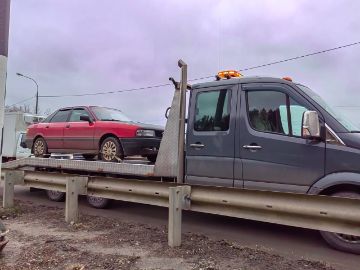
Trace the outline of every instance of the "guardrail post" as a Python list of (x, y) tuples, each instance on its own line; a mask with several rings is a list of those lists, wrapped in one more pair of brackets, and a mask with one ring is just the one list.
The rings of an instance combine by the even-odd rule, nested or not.
[(14, 186), (17, 184), (23, 184), (24, 180), (24, 171), (7, 171), (9, 172), (5, 172), (4, 180), (3, 195), (3, 208), (10, 208), (14, 206)]
[(189, 204), (190, 202), (189, 197), (190, 199), (191, 187), (189, 186), (180, 186), (176, 187), (169, 187), (169, 209), (168, 232), (168, 245), (171, 247), (176, 247), (181, 245), (181, 235), (182, 229), (181, 231), (182, 221), (182, 209), (189, 209), (190, 205)]
[(78, 220), (78, 196), (87, 194), (87, 186), (88, 178), (86, 177), (69, 177), (67, 178), (66, 189), (66, 196), (65, 217), (65, 221), (69, 223), (72, 222), (77, 222)]

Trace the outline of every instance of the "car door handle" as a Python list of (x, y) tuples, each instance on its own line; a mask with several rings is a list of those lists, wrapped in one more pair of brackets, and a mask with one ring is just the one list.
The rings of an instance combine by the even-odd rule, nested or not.
[(200, 143), (196, 143), (194, 144), (190, 144), (190, 147), (193, 148), (203, 148), (206, 146), (204, 144)]
[(46, 127), (45, 125), (45, 128), (49, 128), (48, 124)]
[(244, 145), (243, 147), (244, 149), (253, 150), (260, 150), (263, 148), (261, 146), (257, 145)]
[(69, 128), (70, 128), (70, 124), (69, 124), (64, 127)]

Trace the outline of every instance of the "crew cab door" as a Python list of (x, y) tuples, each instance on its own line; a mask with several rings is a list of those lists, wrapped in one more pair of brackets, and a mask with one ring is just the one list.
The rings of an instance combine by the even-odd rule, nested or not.
[(324, 175), (325, 161), (325, 143), (321, 141), (311, 141), (301, 137), (301, 126), (303, 113), (307, 110), (317, 110), (314, 106), (289, 85), (278, 83), (268, 83), (256, 84), (243, 84), (243, 90), (241, 94), (245, 104), (241, 106), (240, 135), (241, 148), (240, 150), (243, 168), (244, 188), (296, 192), (306, 192), (309, 186)]
[(233, 186), (234, 150), (235, 123), (237, 92), (238, 85), (235, 86), (232, 85), (192, 90), (191, 94), (189, 112), (189, 118), (187, 130), (186, 151), (186, 182), (194, 184), (206, 185), (229, 186)]
[[(95, 149), (94, 145), (95, 123), (92, 117), (88, 111), (84, 108), (74, 108), (71, 113), (69, 120), (65, 125), (64, 132), (64, 148), (67, 150), (72, 150), (82, 152), (85, 150), (94, 151)], [(80, 116), (88, 116), (93, 122), (84, 121), (80, 120)]]

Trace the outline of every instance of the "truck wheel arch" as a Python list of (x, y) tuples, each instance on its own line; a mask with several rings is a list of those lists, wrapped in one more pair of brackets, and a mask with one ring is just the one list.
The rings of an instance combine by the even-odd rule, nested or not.
[(360, 174), (356, 173), (344, 172), (338, 173), (333, 173), (326, 176), (322, 178), (313, 184), (309, 189), (307, 194), (316, 195), (329, 195), (339, 191), (354, 191), (360, 192)]

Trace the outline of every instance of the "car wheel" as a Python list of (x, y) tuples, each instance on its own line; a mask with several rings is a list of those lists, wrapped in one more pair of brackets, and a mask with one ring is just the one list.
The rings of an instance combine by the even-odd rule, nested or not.
[(94, 160), (96, 156), (97, 155), (91, 154), (84, 154), (82, 155), (85, 160)]
[(47, 197), (52, 201), (61, 202), (65, 201), (65, 193), (63, 192), (50, 190), (46, 190)]
[(155, 163), (157, 158), (157, 155), (150, 155), (152, 156), (147, 156), (147, 158), (150, 162)]
[(102, 209), (106, 208), (110, 205), (111, 201), (111, 199), (104, 198), (92, 196), (90, 196), (88, 194), (87, 199), (88, 203), (93, 207), (95, 208)]
[(48, 154), (48, 150), (47, 145), (44, 139), (40, 137), (36, 139), (33, 145), (33, 152), (36, 158), (37, 157), (43, 157)]
[[(342, 234), (320, 231), (321, 235), (330, 246), (336, 249), (347, 252), (358, 254), (360, 254), (360, 236), (357, 236)], [(360, 193), (358, 193), (350, 191), (340, 191), (342, 192), (338, 192), (331, 194), (331, 196), (349, 198), (360, 199)]]
[(107, 137), (102, 143), (100, 149), (100, 159), (107, 162), (116, 162), (121, 161), (124, 157), (122, 149), (119, 140), (113, 137)]

